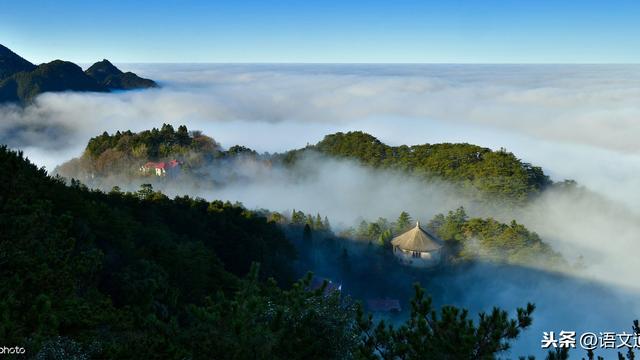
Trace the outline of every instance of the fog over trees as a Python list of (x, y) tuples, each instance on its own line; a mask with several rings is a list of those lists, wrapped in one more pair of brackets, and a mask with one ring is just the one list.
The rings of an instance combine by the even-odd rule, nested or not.
[[(495, 89), (479, 86), (494, 74), (441, 67), (436, 82), (430, 69), (379, 67), (365, 76), (346, 66), (317, 73), (305, 66), (293, 69), (227, 67), (215, 84), (200, 71), (150, 72), (164, 87), (150, 92), (100, 94), (46, 93), (26, 106), (1, 105), (0, 141), (25, 150), (34, 161), (3, 147), (2, 204), (2, 282), (2, 337), (24, 345), (40, 357), (132, 358), (138, 352), (173, 358), (417, 358), (429, 353), (438, 358), (488, 358), (547, 357), (538, 347), (543, 332), (570, 328), (580, 332), (610, 329), (631, 331), (637, 300), (631, 252), (640, 229), (625, 173), (634, 174), (634, 155), (612, 156), (606, 151), (627, 151), (630, 143), (624, 135), (617, 144), (587, 134), (578, 141), (605, 149), (586, 149), (576, 162), (567, 161), (580, 147), (539, 142), (527, 150), (519, 137), (534, 118), (550, 119), (534, 133), (546, 140), (572, 138), (575, 134), (552, 130), (563, 118), (570, 124), (578, 114), (559, 111), (572, 96), (564, 96), (575, 83), (603, 90), (590, 99), (611, 105), (610, 86), (575, 74), (563, 83), (540, 78), (539, 84), (556, 84), (533, 92), (523, 85), (527, 75), (498, 73)], [(396, 262), (390, 240), (418, 222), (446, 244), (446, 263), (434, 269), (413, 269)], [(447, 137), (460, 143), (441, 142), (427, 130), (441, 131), (433, 119), (416, 128), (413, 117), (444, 116), (449, 121), (515, 130), (499, 139), (474, 142), (464, 135)], [(403, 131), (385, 131), (385, 122), (359, 122), (369, 111), (406, 116), (387, 123)], [(395, 301), (402, 308), (397, 315), (382, 313), (370, 307), (368, 300)], [(160, 166), (175, 161), (180, 170), (160, 176), (140, 170), (146, 166)], [(627, 103), (628, 81), (619, 81), (618, 103)], [(603, 157), (624, 165), (603, 171)], [(300, 95), (276, 84), (292, 82), (299, 86)], [(38, 168), (44, 158), (51, 173), (65, 177), (56, 179)], [(278, 143), (278, 147), (265, 153), (265, 143)], [(548, 358), (564, 358), (567, 354), (559, 350)], [(575, 349), (570, 358), (590, 356)], [(300, 129), (289, 128), (294, 118)], [(519, 122), (506, 122), (516, 114)], [(403, 92), (401, 102), (393, 91)]]

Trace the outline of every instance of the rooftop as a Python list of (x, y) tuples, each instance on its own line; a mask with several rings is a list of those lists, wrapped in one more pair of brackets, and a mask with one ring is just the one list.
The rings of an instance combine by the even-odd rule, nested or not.
[(398, 247), (403, 250), (423, 252), (429, 252), (438, 250), (442, 248), (442, 241), (435, 236), (420, 227), (420, 224), (418, 220), (415, 227), (392, 239), (391, 244)]
[(172, 168), (178, 166), (179, 162), (176, 160), (172, 160), (168, 162), (147, 162), (144, 166), (145, 168), (166, 169)]

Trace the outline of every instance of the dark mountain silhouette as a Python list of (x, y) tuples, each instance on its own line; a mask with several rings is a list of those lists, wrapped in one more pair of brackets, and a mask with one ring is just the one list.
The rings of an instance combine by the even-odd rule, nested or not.
[(30, 71), (35, 70), (36, 66), (13, 52), (9, 49), (2, 45), (0, 45), (0, 81), (17, 73), (24, 71)]
[(85, 72), (87, 75), (95, 79), (98, 83), (103, 83), (110, 77), (116, 76), (120, 76), (124, 73), (112, 64), (112, 63), (105, 59), (101, 61), (97, 62), (87, 69)]
[(54, 61), (37, 66), (34, 71), (17, 73), (0, 83), (0, 99), (3, 101), (9, 101), (24, 102), (32, 100), (36, 96), (45, 92), (68, 91), (95, 91), (104, 92), (109, 90), (99, 84), (92, 78), (86, 75), (80, 67), (70, 62), (59, 60)]
[(124, 73), (107, 60), (105, 59), (94, 64), (84, 72), (89, 76), (95, 79), (100, 84), (109, 89), (118, 90), (123, 90), (158, 87), (157, 85), (153, 80), (142, 78), (131, 72)]
[(104, 60), (93, 65), (85, 72), (77, 65), (71, 62), (58, 60), (36, 66), (14, 53), (0, 44), (0, 102), (11, 102), (26, 103), (33, 100), (36, 96), (44, 92), (75, 91), (107, 92), (113, 90), (125, 90), (158, 87), (154, 81), (142, 78), (131, 72), (124, 73), (108, 61)]

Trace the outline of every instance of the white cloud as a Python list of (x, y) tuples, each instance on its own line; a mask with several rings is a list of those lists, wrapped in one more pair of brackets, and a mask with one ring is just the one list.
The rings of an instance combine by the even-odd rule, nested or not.
[(126, 129), (141, 130), (167, 122), (202, 129), (226, 145), (239, 143), (264, 151), (281, 151), (319, 141), (324, 134), (337, 131), (363, 129), (392, 144), (466, 141), (495, 148), (504, 146), (526, 160), (541, 165), (557, 179), (573, 178), (601, 192), (613, 192), (612, 196), (629, 204), (640, 203), (640, 193), (634, 191), (640, 184), (631, 174), (640, 172), (640, 155), (636, 142), (640, 132), (640, 108), (637, 104), (640, 92), (640, 66), (542, 65), (501, 65), (168, 65), (125, 65), (124, 68), (158, 80), (163, 84), (163, 89), (112, 94), (67, 93), (46, 94), (38, 98), (36, 104), (25, 109), (0, 107), (0, 141), (18, 147), (35, 149), (29, 154), (50, 169), (63, 160), (51, 156), (51, 150), (63, 155), (81, 152), (88, 138), (102, 132)]
[[(473, 214), (497, 216), (505, 220), (515, 216), (570, 258), (582, 253), (590, 266), (583, 275), (618, 286), (636, 288), (634, 250), (640, 235), (640, 191), (640, 154), (637, 140), (640, 136), (640, 66), (636, 66), (396, 65), (127, 65), (121, 66), (162, 82), (162, 89), (105, 94), (73, 93), (44, 94), (32, 105), (23, 109), (13, 106), (0, 106), (0, 142), (23, 149), (34, 161), (49, 168), (81, 153), (88, 139), (105, 131), (149, 129), (165, 122), (203, 130), (227, 147), (238, 143), (263, 151), (281, 151), (319, 141), (323, 135), (337, 131), (364, 130), (393, 145), (432, 142), (470, 142), (494, 148), (504, 146), (525, 160), (541, 166), (556, 179), (573, 178), (604, 197), (547, 194), (521, 212), (507, 214), (472, 207)], [(268, 173), (249, 166), (246, 174), (260, 174), (259, 181), (208, 189), (166, 189), (175, 192), (196, 192), (201, 195), (241, 201), (249, 206), (285, 210), (294, 208), (319, 213), (346, 223), (359, 216), (373, 219), (382, 216), (394, 218), (401, 209), (423, 219), (466, 203), (444, 184), (428, 186), (399, 174), (375, 172), (347, 162), (323, 161), (314, 170), (315, 175), (302, 181), (278, 171)], [(542, 281), (525, 292), (518, 279), (476, 291), (508, 308), (519, 295), (552, 307), (563, 289)], [(570, 324), (606, 324), (612, 312), (631, 314), (640, 306), (626, 293), (619, 302), (630, 304), (628, 309), (607, 309), (607, 303), (596, 303), (591, 310), (578, 298), (569, 303), (586, 313), (596, 310), (606, 314), (590, 322), (581, 321), (575, 310)], [(544, 325), (559, 325), (562, 313), (540, 309)]]

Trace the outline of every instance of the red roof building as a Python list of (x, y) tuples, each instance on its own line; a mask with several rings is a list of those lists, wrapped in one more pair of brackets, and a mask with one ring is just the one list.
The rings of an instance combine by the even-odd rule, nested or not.
[(141, 167), (140, 170), (143, 173), (147, 174), (153, 171), (156, 176), (166, 176), (167, 172), (179, 168), (180, 162), (175, 159), (167, 162), (148, 162)]

